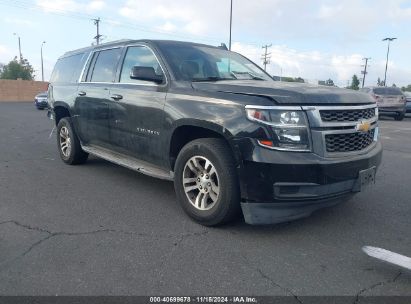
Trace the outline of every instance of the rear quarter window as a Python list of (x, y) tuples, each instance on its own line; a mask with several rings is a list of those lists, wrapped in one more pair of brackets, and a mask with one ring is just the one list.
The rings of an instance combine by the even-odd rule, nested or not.
[(78, 82), (82, 68), (87, 58), (87, 52), (61, 58), (58, 60), (53, 70), (50, 80), (51, 83), (62, 83), (66, 82), (70, 83), (74, 83)]

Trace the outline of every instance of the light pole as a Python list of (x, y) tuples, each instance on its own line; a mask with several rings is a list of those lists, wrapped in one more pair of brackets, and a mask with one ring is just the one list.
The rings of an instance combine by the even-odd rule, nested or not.
[(43, 83), (44, 81), (44, 73), (43, 58), (43, 46), (46, 42), (47, 41), (43, 41), (41, 45), (41, 66), (42, 78)]
[(21, 42), (20, 37), (17, 33), (14, 33), (12, 34), (18, 37), (19, 55), (20, 57), (20, 64), (22, 61), (22, 57), (21, 46)]
[(231, 0), (230, 11), (230, 25), (229, 40), (229, 49), (231, 52), (232, 38), (232, 14), (233, 0)]
[(385, 74), (384, 79), (384, 86), (386, 86), (386, 78), (387, 72), (388, 62), (390, 47), (390, 42), (397, 39), (398, 38), (392, 38), (389, 37), (385, 38), (381, 41), (388, 41), (387, 55), (386, 60)]

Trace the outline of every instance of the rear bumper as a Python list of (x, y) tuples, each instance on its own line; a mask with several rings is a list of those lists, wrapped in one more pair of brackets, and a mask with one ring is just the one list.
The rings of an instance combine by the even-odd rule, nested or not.
[(406, 111), (406, 107), (405, 104), (403, 105), (388, 107), (386, 106), (382, 107), (378, 107), (379, 113), (382, 114), (398, 113), (402, 113)]
[(239, 170), (243, 212), (246, 222), (252, 224), (274, 224), (308, 216), (315, 210), (337, 204), (348, 199), (361, 190), (361, 182), (360, 173), (375, 167), (374, 173), (380, 164), (382, 156), (382, 147), (378, 141), (371, 150), (360, 154), (336, 158), (325, 158), (312, 153), (272, 151), (261, 147), (254, 147), (253, 150), (243, 151), (244, 160), (243, 165)]
[(35, 104), (37, 108), (47, 108), (48, 106), (48, 102), (44, 101), (46, 102), (43, 102), (35, 101)]

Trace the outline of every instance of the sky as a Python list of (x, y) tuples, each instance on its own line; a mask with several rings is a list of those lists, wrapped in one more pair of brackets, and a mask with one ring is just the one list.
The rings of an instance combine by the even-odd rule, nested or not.
[[(370, 57), (365, 85), (376, 85), (378, 77), (384, 78), (387, 50), (387, 43), (381, 40), (387, 37), (399, 38), (391, 43), (387, 77), (387, 85), (405, 86), (411, 83), (411, 0), (233, 0), (232, 48), (262, 66), (262, 45), (271, 45), (271, 61), (266, 70), (273, 75), (305, 78), (310, 82), (331, 79), (339, 86), (346, 86), (354, 73), (361, 77), (363, 57)], [(92, 18), (101, 18), (100, 29), (104, 42), (122, 39), (165, 39), (191, 41), (213, 45), (229, 44), (229, 24), (230, 0), (72, 0), (0, 0), (0, 63), (6, 64), (18, 54), (18, 37), (20, 37), (23, 57), (27, 58), (36, 71), (36, 79), (41, 81), (41, 46), (43, 41), (44, 74), (47, 82), (57, 58), (67, 51), (91, 45), (97, 32)]]

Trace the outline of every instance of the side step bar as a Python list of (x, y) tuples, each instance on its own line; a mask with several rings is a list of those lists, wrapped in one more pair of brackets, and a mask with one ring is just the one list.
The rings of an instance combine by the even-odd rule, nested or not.
[(139, 160), (135, 158), (108, 150), (104, 148), (95, 146), (82, 146), (83, 150), (88, 153), (106, 160), (116, 164), (127, 168), (144, 174), (153, 177), (165, 180), (173, 181), (174, 177), (173, 171), (167, 172), (167, 171), (152, 165), (144, 161)]

